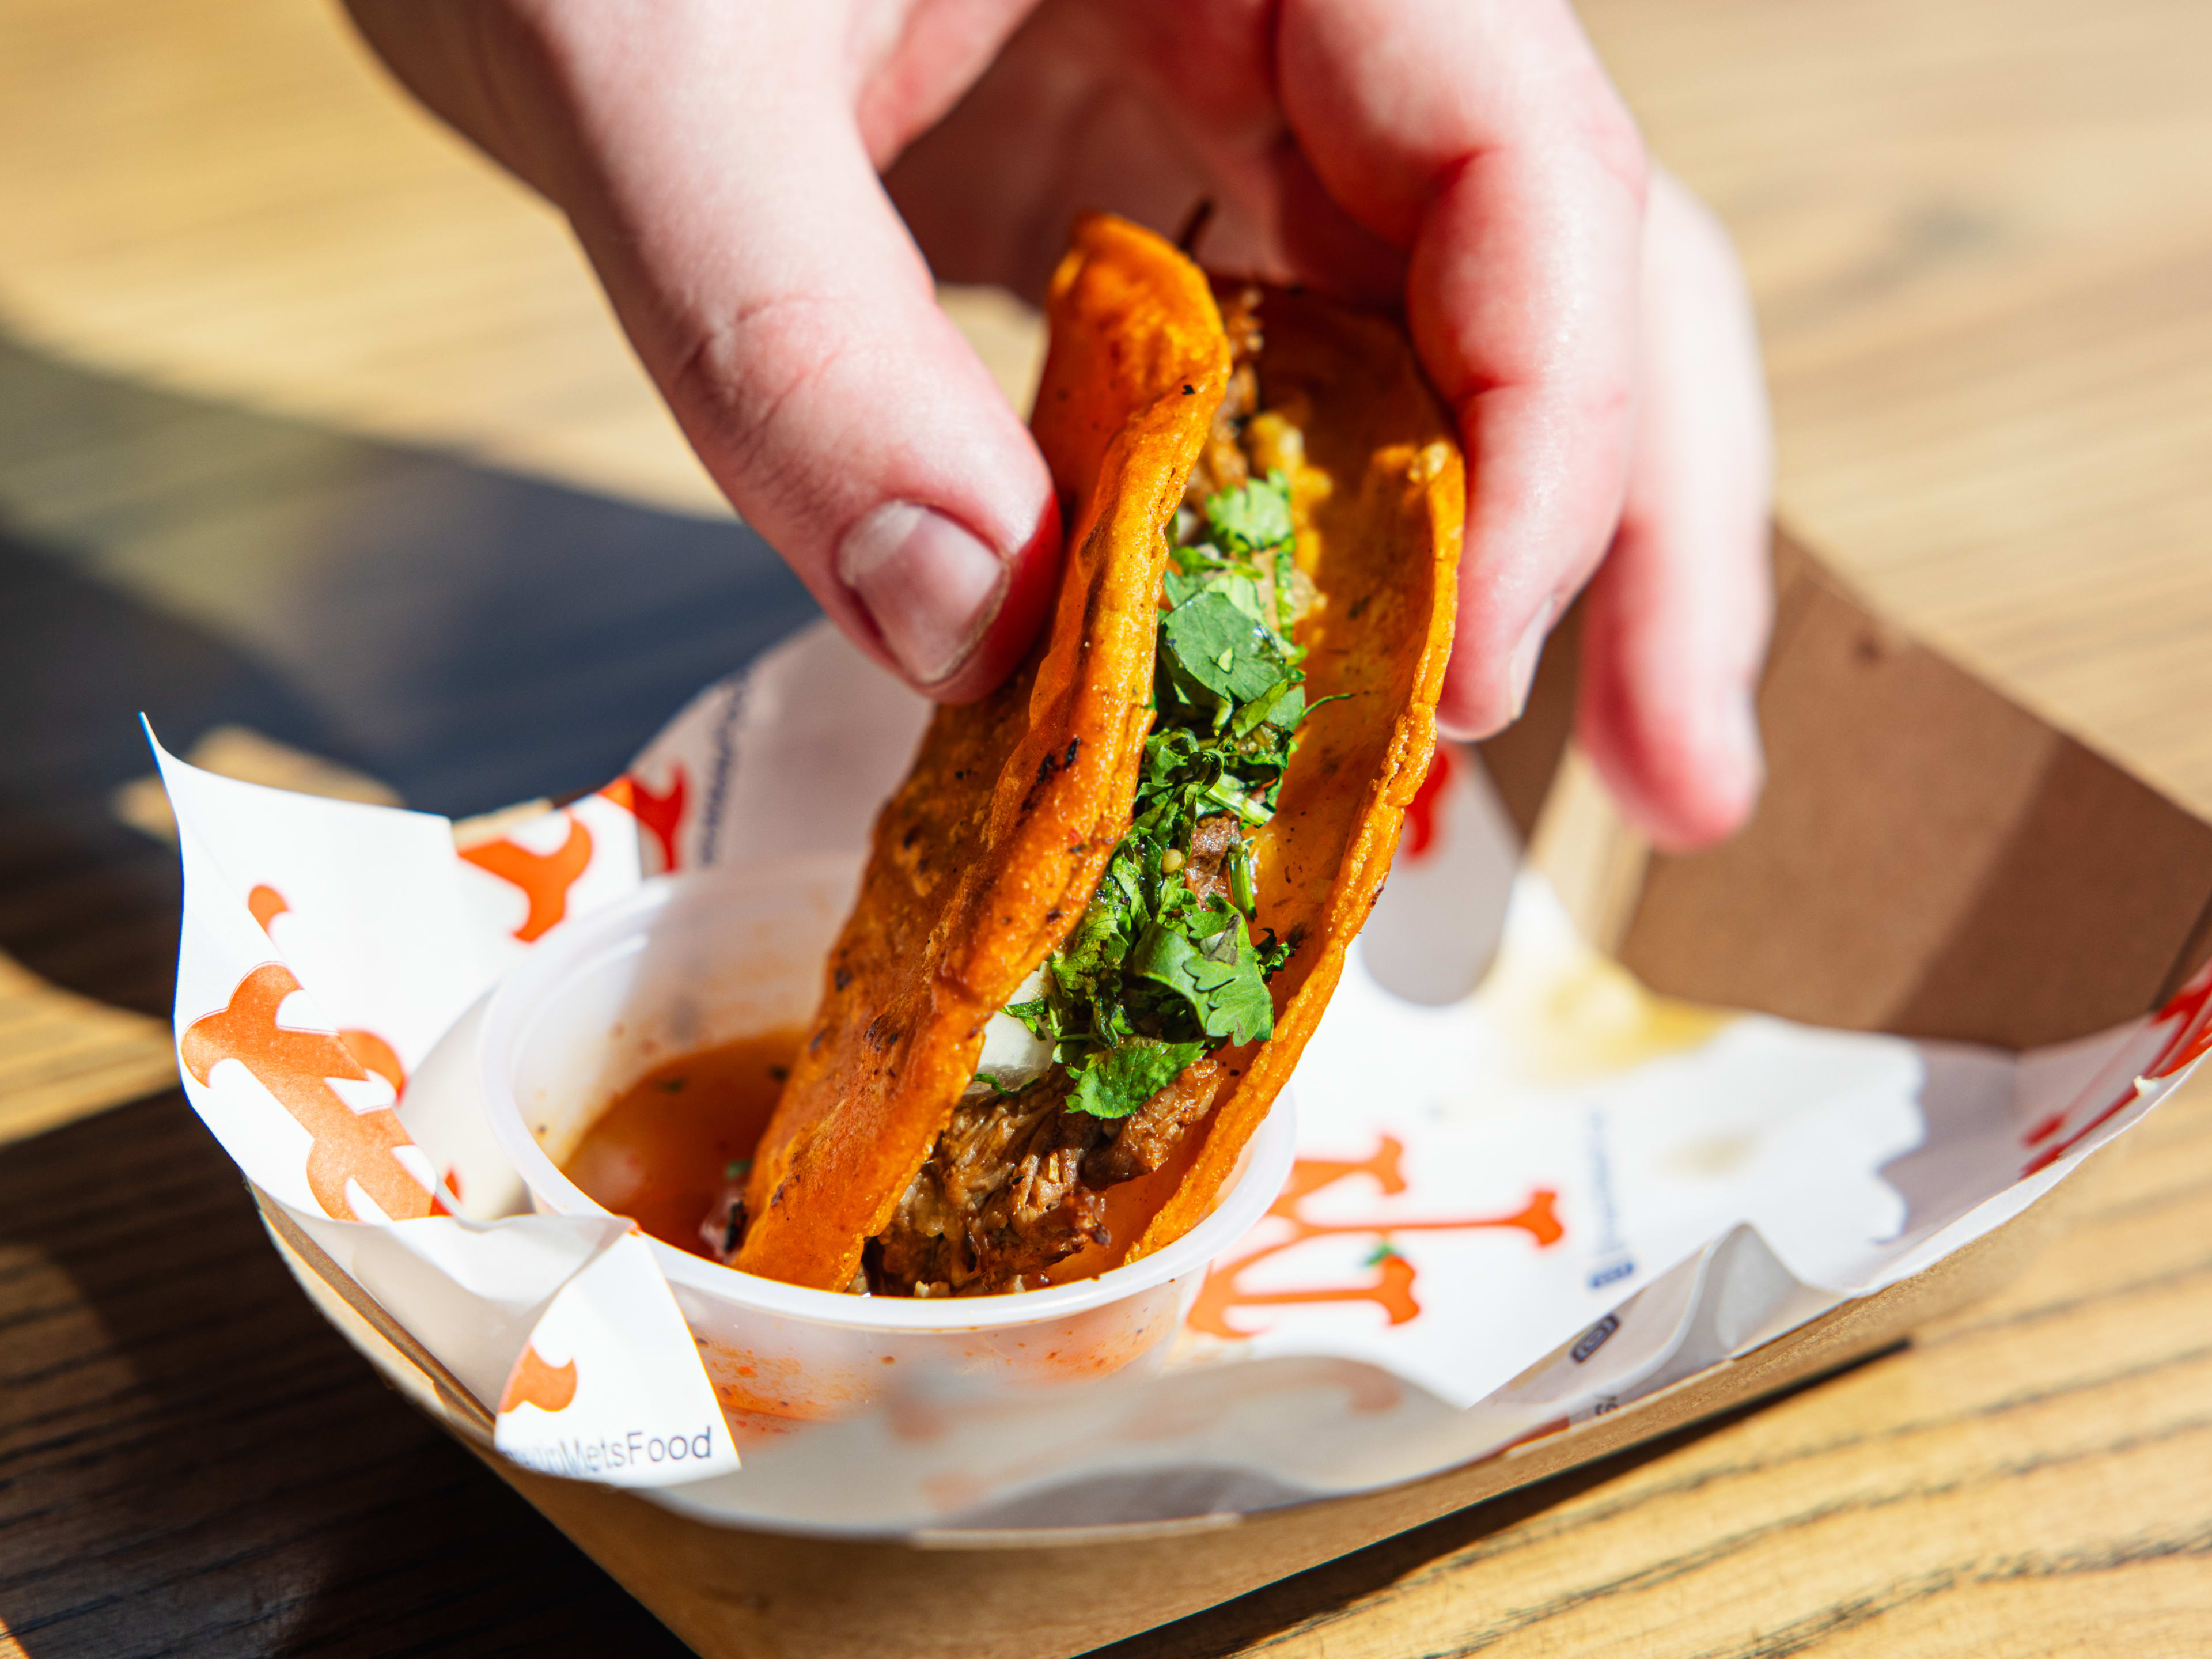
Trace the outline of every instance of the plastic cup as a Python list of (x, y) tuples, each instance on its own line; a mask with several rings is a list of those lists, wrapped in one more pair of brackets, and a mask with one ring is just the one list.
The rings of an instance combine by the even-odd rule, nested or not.
[[(608, 1214), (558, 1167), (619, 1092), (653, 1067), (680, 1054), (808, 1022), (818, 1000), (822, 963), (849, 906), (858, 872), (851, 856), (827, 855), (655, 878), (630, 897), (550, 933), (503, 981), (487, 1008), (479, 1053), (483, 1099), (492, 1133), (540, 1210), (571, 1216)], [(789, 1419), (842, 1415), (886, 1391), (904, 1367), (926, 1366), (1012, 1381), (1070, 1381), (1103, 1375), (1158, 1352), (1187, 1313), (1208, 1265), (1264, 1216), (1288, 1176), (1294, 1153), (1294, 1114), (1287, 1091), (1247, 1146), (1239, 1170), (1211, 1215), (1171, 1246), (1094, 1279), (1018, 1294), (924, 1300), (851, 1295), (801, 1288), (738, 1272), (657, 1240), (650, 1241), (726, 1411)]]

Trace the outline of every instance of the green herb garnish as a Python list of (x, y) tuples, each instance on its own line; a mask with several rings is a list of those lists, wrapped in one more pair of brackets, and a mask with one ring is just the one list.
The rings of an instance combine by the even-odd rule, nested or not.
[(1075, 1081), (1068, 1100), (1068, 1108), (1110, 1120), (1127, 1116), (1206, 1052), (1204, 1042), (1169, 1043), (1153, 1038), (1135, 1037), (1099, 1056), (1075, 1073)]
[(1205, 508), (1210, 538), (1231, 553), (1245, 557), (1271, 553), (1291, 545), (1294, 538), (1288, 478), (1278, 470), (1263, 481), (1255, 481), (1211, 497)]
[(1053, 1048), (1072, 1079), (1067, 1108), (1107, 1119), (1124, 1118), (1206, 1053), (1272, 1035), (1270, 981), (1296, 948), (1267, 933), (1255, 944), (1248, 922), (1257, 900), (1250, 850), (1240, 837), (1229, 847), (1224, 873), (1229, 891), (1201, 899), (1188, 879), (1194, 835), (1200, 820), (1230, 812), (1248, 830), (1269, 822), (1298, 726), (1311, 711), (1304, 692), (1303, 650), (1291, 642), (1292, 525), (1289, 480), (1279, 473), (1213, 495), (1171, 554), (1155, 676), (1155, 725), (1147, 739), (1130, 830), (1116, 848), (1083, 919), (1047, 965), (1042, 995), (1006, 1009)]

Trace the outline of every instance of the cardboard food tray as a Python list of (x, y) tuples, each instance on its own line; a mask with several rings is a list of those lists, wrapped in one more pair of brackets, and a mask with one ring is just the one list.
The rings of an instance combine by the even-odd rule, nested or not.
[[(1523, 721), (1483, 750), (1493, 784), (1585, 929), (1656, 992), (1829, 1026), (2025, 1048), (2093, 1033), (2156, 1008), (2185, 981), (2212, 944), (2212, 829), (1883, 622), (1787, 542), (1777, 548), (1778, 620), (1759, 702), (1772, 773), (1755, 824), (1729, 845), (1692, 858), (1646, 858), (1611, 816), (1583, 767), (1565, 763), (1575, 666), (1571, 625), (1553, 643)], [(1255, 1513), (1120, 1526), (918, 1533), (898, 1543), (787, 1536), (706, 1524), (625, 1492), (532, 1474), (491, 1452), (492, 1414), (272, 1202), (261, 1203), (274, 1240), (308, 1293), (397, 1388), (465, 1443), (702, 1655), (1068, 1655), (1182, 1616), (1500, 1492), (1561, 1472), (1869, 1353), (2021, 1273), (2079, 1202), (2087, 1168), (1998, 1227), (1911, 1278), (1836, 1308), (1789, 1334), (1589, 1421), (1547, 1426), (1504, 1452), (1406, 1485)], [(1080, 1547), (1084, 1594), (1067, 1595), (1066, 1549)]]

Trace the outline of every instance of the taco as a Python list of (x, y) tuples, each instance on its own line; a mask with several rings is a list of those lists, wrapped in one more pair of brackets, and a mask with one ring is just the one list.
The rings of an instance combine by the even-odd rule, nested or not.
[(1386, 872), (1406, 806), (1425, 775), (1451, 629), (1465, 480), (1450, 422), (1396, 324), (1297, 292), (1229, 282), (1217, 287), (1168, 242), (1130, 223), (1097, 215), (1082, 220), (1049, 290), (1050, 348), (1032, 425), (1061, 495), (1069, 549), (1054, 611), (1025, 665), (990, 698), (936, 712), (908, 775), (880, 814), (855, 906), (829, 957), (823, 1000), (752, 1164), (709, 1222), (732, 1266), (799, 1285), (927, 1297), (1019, 1291), (1095, 1274), (1162, 1248), (1208, 1214), (1317, 1021)]

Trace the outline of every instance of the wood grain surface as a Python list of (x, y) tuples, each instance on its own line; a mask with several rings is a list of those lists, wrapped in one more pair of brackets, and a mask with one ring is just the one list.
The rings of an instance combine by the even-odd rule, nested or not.
[(270, 1245), (235, 1169), (173, 1091), (10, 1147), (0, 1159), (0, 1655), (120, 1659), (126, 1655), (621, 1654), (653, 1659), (684, 1650), (471, 1456), (392, 1394), (304, 1298)]
[(1481, 1654), (1500, 1659), (1611, 1653), (1765, 1659), (1790, 1655), (2197, 1655), (2212, 1650), (2212, 1097), (2198, 1087), (2153, 1121), (2100, 1183), (2087, 1212), (2030, 1279), (1920, 1332), (1909, 1346), (1726, 1421), (1457, 1515), (1108, 1652), (1190, 1659), (1249, 1653), (1347, 1659)]
[[(2176, 0), (1589, 0), (1582, 13), (1662, 156), (1716, 204), (1744, 248), (1770, 356), (1786, 516), (1905, 623), (2197, 808), (2212, 803), (2212, 7)], [(674, 1642), (539, 1519), (392, 1396), (304, 1304), (269, 1250), (236, 1177), (175, 1094), (46, 1127), (155, 1085), (173, 878), (113, 823), (24, 814), (1, 801), (0, 1133), (46, 1132), (0, 1151), (0, 1655), (673, 1653)], [(2212, 1648), (2212, 1094), (2192, 1088), (2142, 1129), (2073, 1236), (2033, 1278), (1884, 1357), (1759, 1408), (1451, 1517), (1126, 1644), (1130, 1655), (2185, 1655)], [(280, 0), (0, 0), (0, 330), (32, 351), (346, 432), (422, 442), (711, 518), (721, 508), (637, 372), (556, 219), (392, 95), (331, 15)], [(200, 477), (155, 442), (22, 447), (42, 404), (0, 408), (9, 525), (29, 501), (73, 533), (190, 496)], [(185, 552), (216, 568), (216, 544), (160, 544), (98, 573), (110, 589), (177, 612), (251, 668), (266, 643), (179, 573)], [(951, 303), (1015, 398), (1034, 370), (1034, 330), (1003, 301), (964, 294)], [(0, 754), (31, 740), (12, 701)]]

